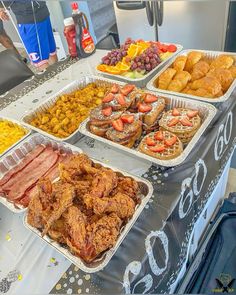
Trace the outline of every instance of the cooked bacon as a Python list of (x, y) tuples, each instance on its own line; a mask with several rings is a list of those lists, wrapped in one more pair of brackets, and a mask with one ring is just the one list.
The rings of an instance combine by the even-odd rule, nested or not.
[(14, 168), (12, 169), (4, 175), (4, 176), (0, 181), (0, 187), (9, 181), (9, 179), (22, 170), (31, 162), (37, 157), (44, 151), (46, 147), (42, 145), (38, 145), (34, 150), (27, 154), (25, 158)]

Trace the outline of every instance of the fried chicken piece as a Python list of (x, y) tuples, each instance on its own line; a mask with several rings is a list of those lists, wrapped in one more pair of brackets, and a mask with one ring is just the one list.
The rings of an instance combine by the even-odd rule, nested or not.
[(51, 211), (52, 199), (51, 201), (52, 195), (51, 196), (52, 190), (52, 185), (50, 180), (48, 179), (40, 179), (37, 185), (37, 192), (33, 195), (31, 199), (28, 207), (28, 211), (27, 220), (30, 225), (39, 229), (43, 228), (44, 225)]
[(62, 217), (54, 222), (50, 229), (49, 228), (48, 234), (51, 238), (59, 243), (65, 244), (66, 243), (66, 239), (67, 235), (65, 225), (65, 220), (63, 216)]
[(43, 231), (42, 236), (46, 234), (50, 228), (53, 223), (60, 218), (63, 213), (73, 204), (73, 200), (75, 197), (75, 190), (73, 186), (71, 184), (62, 182), (63, 181), (59, 181), (53, 184), (53, 186), (52, 195), (55, 201), (53, 204), (53, 210), (48, 219), (45, 226)]
[(70, 157), (69, 161), (68, 161), (65, 163), (60, 163), (59, 166), (60, 175), (60, 179), (68, 182), (72, 182), (78, 180), (79, 176), (81, 176), (85, 172), (83, 168), (85, 164), (86, 165), (90, 166), (92, 165), (92, 161), (89, 159), (87, 155), (83, 154), (77, 154), (79, 155), (74, 155)]
[(98, 170), (97, 174), (94, 175), (94, 178), (92, 182), (92, 186), (90, 192), (85, 195), (83, 199), (88, 209), (93, 208), (93, 201), (97, 198), (107, 197), (117, 185), (118, 179), (118, 177), (116, 173), (109, 169), (103, 168), (99, 170)]
[(139, 196), (140, 190), (137, 181), (134, 180), (134, 179), (127, 177), (119, 177), (117, 186), (113, 191), (111, 195), (113, 196), (120, 192), (120, 193), (125, 194), (134, 200), (135, 204), (139, 204), (141, 201)]
[(93, 210), (95, 214), (101, 215), (107, 213), (116, 213), (118, 217), (122, 219), (129, 218), (134, 214), (135, 208), (135, 202), (130, 197), (125, 194), (119, 193), (117, 193), (114, 197), (110, 198), (108, 197), (100, 198), (96, 198), (93, 203)]
[(120, 233), (120, 229), (122, 224), (122, 220), (114, 213), (113, 213), (100, 218), (98, 221), (93, 223), (87, 227), (89, 237), (88, 238), (88, 245), (87, 249), (91, 250), (84, 253), (80, 253), (83, 255), (81, 256), (86, 262), (90, 262), (92, 261), (106, 250), (107, 250), (114, 246)]

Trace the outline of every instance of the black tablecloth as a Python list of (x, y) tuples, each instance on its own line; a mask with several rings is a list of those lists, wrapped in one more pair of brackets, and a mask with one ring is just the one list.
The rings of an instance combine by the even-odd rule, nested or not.
[[(88, 275), (84, 274), (73, 265), (67, 271), (50, 293), (86, 293), (157, 293), (170, 292), (186, 260), (189, 241), (193, 228), (205, 205), (217, 184), (227, 163), (233, 152), (236, 140), (235, 116), (236, 112), (236, 91), (228, 101), (217, 105), (218, 110), (217, 114), (196, 146), (184, 163), (174, 168), (159, 168), (153, 165), (143, 176), (154, 185), (154, 195), (148, 209), (144, 211), (106, 268), (98, 273)], [(78, 280), (77, 277), (84, 277), (84, 280)]]

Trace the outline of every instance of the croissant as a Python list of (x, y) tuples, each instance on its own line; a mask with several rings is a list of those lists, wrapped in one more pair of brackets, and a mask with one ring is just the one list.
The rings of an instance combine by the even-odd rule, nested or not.
[(216, 78), (210, 77), (206, 77), (202, 78), (193, 82), (191, 86), (192, 91), (193, 90), (198, 90), (196, 89), (202, 88), (206, 90), (207, 92), (213, 96), (214, 96), (222, 90), (221, 84), (219, 82)]
[(223, 91), (222, 90), (214, 96), (217, 98), (220, 97), (224, 95)]
[(212, 77), (217, 79), (220, 83), (222, 87), (223, 92), (226, 92), (230, 86), (233, 81), (233, 77), (230, 70), (222, 68), (218, 68), (214, 70), (211, 70), (207, 75), (208, 77)]
[(221, 55), (214, 60), (212, 62), (210, 66), (210, 69), (222, 68), (226, 69), (230, 68), (233, 64), (234, 62), (234, 58), (232, 56), (226, 55)]
[(174, 78), (170, 83), (168, 87), (168, 90), (176, 92), (180, 92), (181, 91), (186, 87), (187, 83), (191, 80), (191, 76), (188, 72), (184, 71), (180, 71), (182, 72), (178, 72)]
[(183, 71), (187, 60), (187, 57), (185, 56), (178, 56), (175, 60), (172, 66), (174, 70), (175, 69), (177, 72), (182, 71)]
[(196, 90), (189, 89), (186, 93), (187, 94), (197, 96), (205, 97), (209, 98), (213, 98), (214, 96), (205, 89), (201, 88), (200, 88)]
[(176, 70), (172, 68), (169, 68), (163, 72), (159, 77), (158, 89), (159, 88), (165, 90), (169, 87), (168, 86), (170, 83), (172, 79), (176, 73)]
[(203, 61), (201, 61), (197, 62), (193, 67), (193, 70), (191, 74), (192, 78), (191, 80), (194, 81), (199, 79), (205, 76), (209, 70), (210, 68), (209, 64), (207, 62)]
[(234, 79), (236, 79), (236, 66), (231, 66), (229, 69)]
[(184, 70), (190, 72), (191, 72), (194, 65), (203, 57), (203, 53), (196, 51), (192, 51), (188, 54), (187, 59)]

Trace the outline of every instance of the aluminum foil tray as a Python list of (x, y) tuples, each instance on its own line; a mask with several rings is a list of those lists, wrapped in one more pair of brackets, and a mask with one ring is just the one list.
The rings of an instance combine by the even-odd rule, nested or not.
[(88, 84), (94, 82), (101, 85), (110, 85), (114, 84), (114, 81), (100, 77), (95, 76), (91, 75), (91, 76), (84, 77), (79, 80), (74, 81), (69, 84), (58, 92), (49, 98), (41, 104), (36, 108), (22, 118), (21, 119), (21, 120), (25, 125), (34, 130), (54, 140), (56, 140), (60, 142), (64, 141), (72, 144), (78, 141), (82, 136), (79, 132), (78, 129), (69, 136), (65, 138), (60, 138), (46, 132), (40, 129), (33, 126), (29, 123), (33, 117), (34, 117), (39, 113), (46, 110), (55, 103), (58, 97), (64, 94), (68, 94), (74, 91), (84, 87)]
[[(202, 124), (192, 139), (187, 145), (181, 155), (173, 159), (169, 160), (160, 160), (147, 155), (140, 152), (134, 148), (129, 148), (116, 143), (102, 137), (96, 135), (90, 132), (89, 127), (89, 118), (82, 122), (78, 130), (83, 134), (87, 136), (95, 139), (116, 148), (143, 159), (145, 159), (153, 163), (161, 166), (170, 167), (176, 166), (184, 162), (184, 161), (190, 153), (197, 143), (201, 136), (209, 125), (212, 120), (216, 114), (217, 110), (213, 105), (207, 103), (196, 101), (190, 100), (180, 97), (168, 95), (160, 96), (166, 99), (166, 111), (175, 107), (188, 108), (199, 110), (199, 113), (202, 119)], [(150, 91), (145, 92), (152, 94), (157, 95), (157, 93)]]
[(2, 153), (0, 153), (0, 160), (1, 158), (1, 157), (5, 155), (13, 148), (19, 143), (25, 139), (26, 137), (30, 135), (31, 131), (32, 130), (24, 125), (26, 124), (22, 124), (16, 120), (6, 117), (0, 116), (0, 121), (7, 120), (16, 124), (25, 129), (27, 133), (20, 139), (17, 141)]
[[(178, 44), (174, 44), (177, 48), (176, 52), (173, 53), (170, 57), (163, 61), (155, 68), (143, 77), (141, 77), (143, 78), (133, 79), (119, 75), (114, 75), (97, 70), (97, 66), (96, 68), (96, 72), (101, 75), (108, 78), (115, 80), (122, 81), (122, 82), (134, 84), (138, 87), (145, 87), (148, 81), (163, 67), (166, 63), (180, 52), (183, 48), (183, 46)], [(168, 45), (170, 44), (166, 43), (164, 44), (168, 44)]]
[[(141, 204), (137, 205), (135, 212), (133, 216), (129, 221), (121, 230), (120, 234), (116, 243), (114, 247), (108, 250), (99, 258), (93, 262), (88, 264), (78, 257), (72, 254), (68, 249), (57, 242), (53, 240), (48, 236), (42, 237), (41, 232), (37, 229), (28, 224), (27, 219), (27, 214), (24, 218), (24, 226), (33, 232), (41, 239), (45, 241), (63, 255), (74, 264), (79, 268), (85, 272), (90, 273), (98, 272), (106, 266), (116, 252), (120, 245), (127, 235), (133, 226), (139, 216), (150, 199), (153, 193), (153, 188), (150, 182), (141, 178), (113, 167), (113, 166), (102, 163), (99, 161), (92, 159), (94, 163), (98, 163), (105, 167), (111, 168), (112, 170), (117, 172), (121, 175), (131, 177), (137, 181), (139, 185), (141, 192)], [(72, 152), (76, 152), (80, 153), (82, 151), (74, 146)], [(60, 142), (58, 145), (61, 146)]]
[(179, 97), (183, 97), (196, 100), (213, 103), (213, 104), (221, 102), (228, 100), (234, 90), (236, 86), (236, 79), (233, 81), (231, 85), (227, 91), (223, 96), (216, 98), (208, 98), (197, 96), (187, 94), (183, 93), (170, 91), (161, 89), (155, 87), (154, 83), (157, 78), (168, 68), (170, 67), (176, 58), (176, 57), (181, 55), (186, 56), (189, 52), (194, 51), (199, 51), (204, 53), (206, 57), (210, 58), (211, 59), (216, 58), (220, 55), (225, 54), (232, 55), (230, 56), (234, 57), (235, 61), (234, 65), (236, 65), (236, 53), (231, 52), (211, 51), (203, 50), (187, 49), (189, 50), (184, 50), (179, 53), (178, 55), (173, 58), (162, 68), (160, 72), (156, 75), (148, 82), (147, 87), (150, 90), (161, 93), (166, 94), (176, 95)]
[[(52, 146), (56, 150), (66, 151), (64, 152), (70, 153), (74, 151), (78, 152), (82, 152), (80, 149), (63, 142), (57, 142), (41, 135), (36, 133), (35, 133), (26, 138), (13, 148), (12, 148), (10, 152), (0, 159), (0, 179), (9, 171), (18, 165), (24, 158), (28, 153), (35, 149), (36, 145), (42, 144), (48, 146)], [(27, 210), (25, 207), (16, 205), (5, 198), (3, 194), (0, 193), (0, 202), (5, 206), (11, 211), (15, 213), (21, 213)]]

